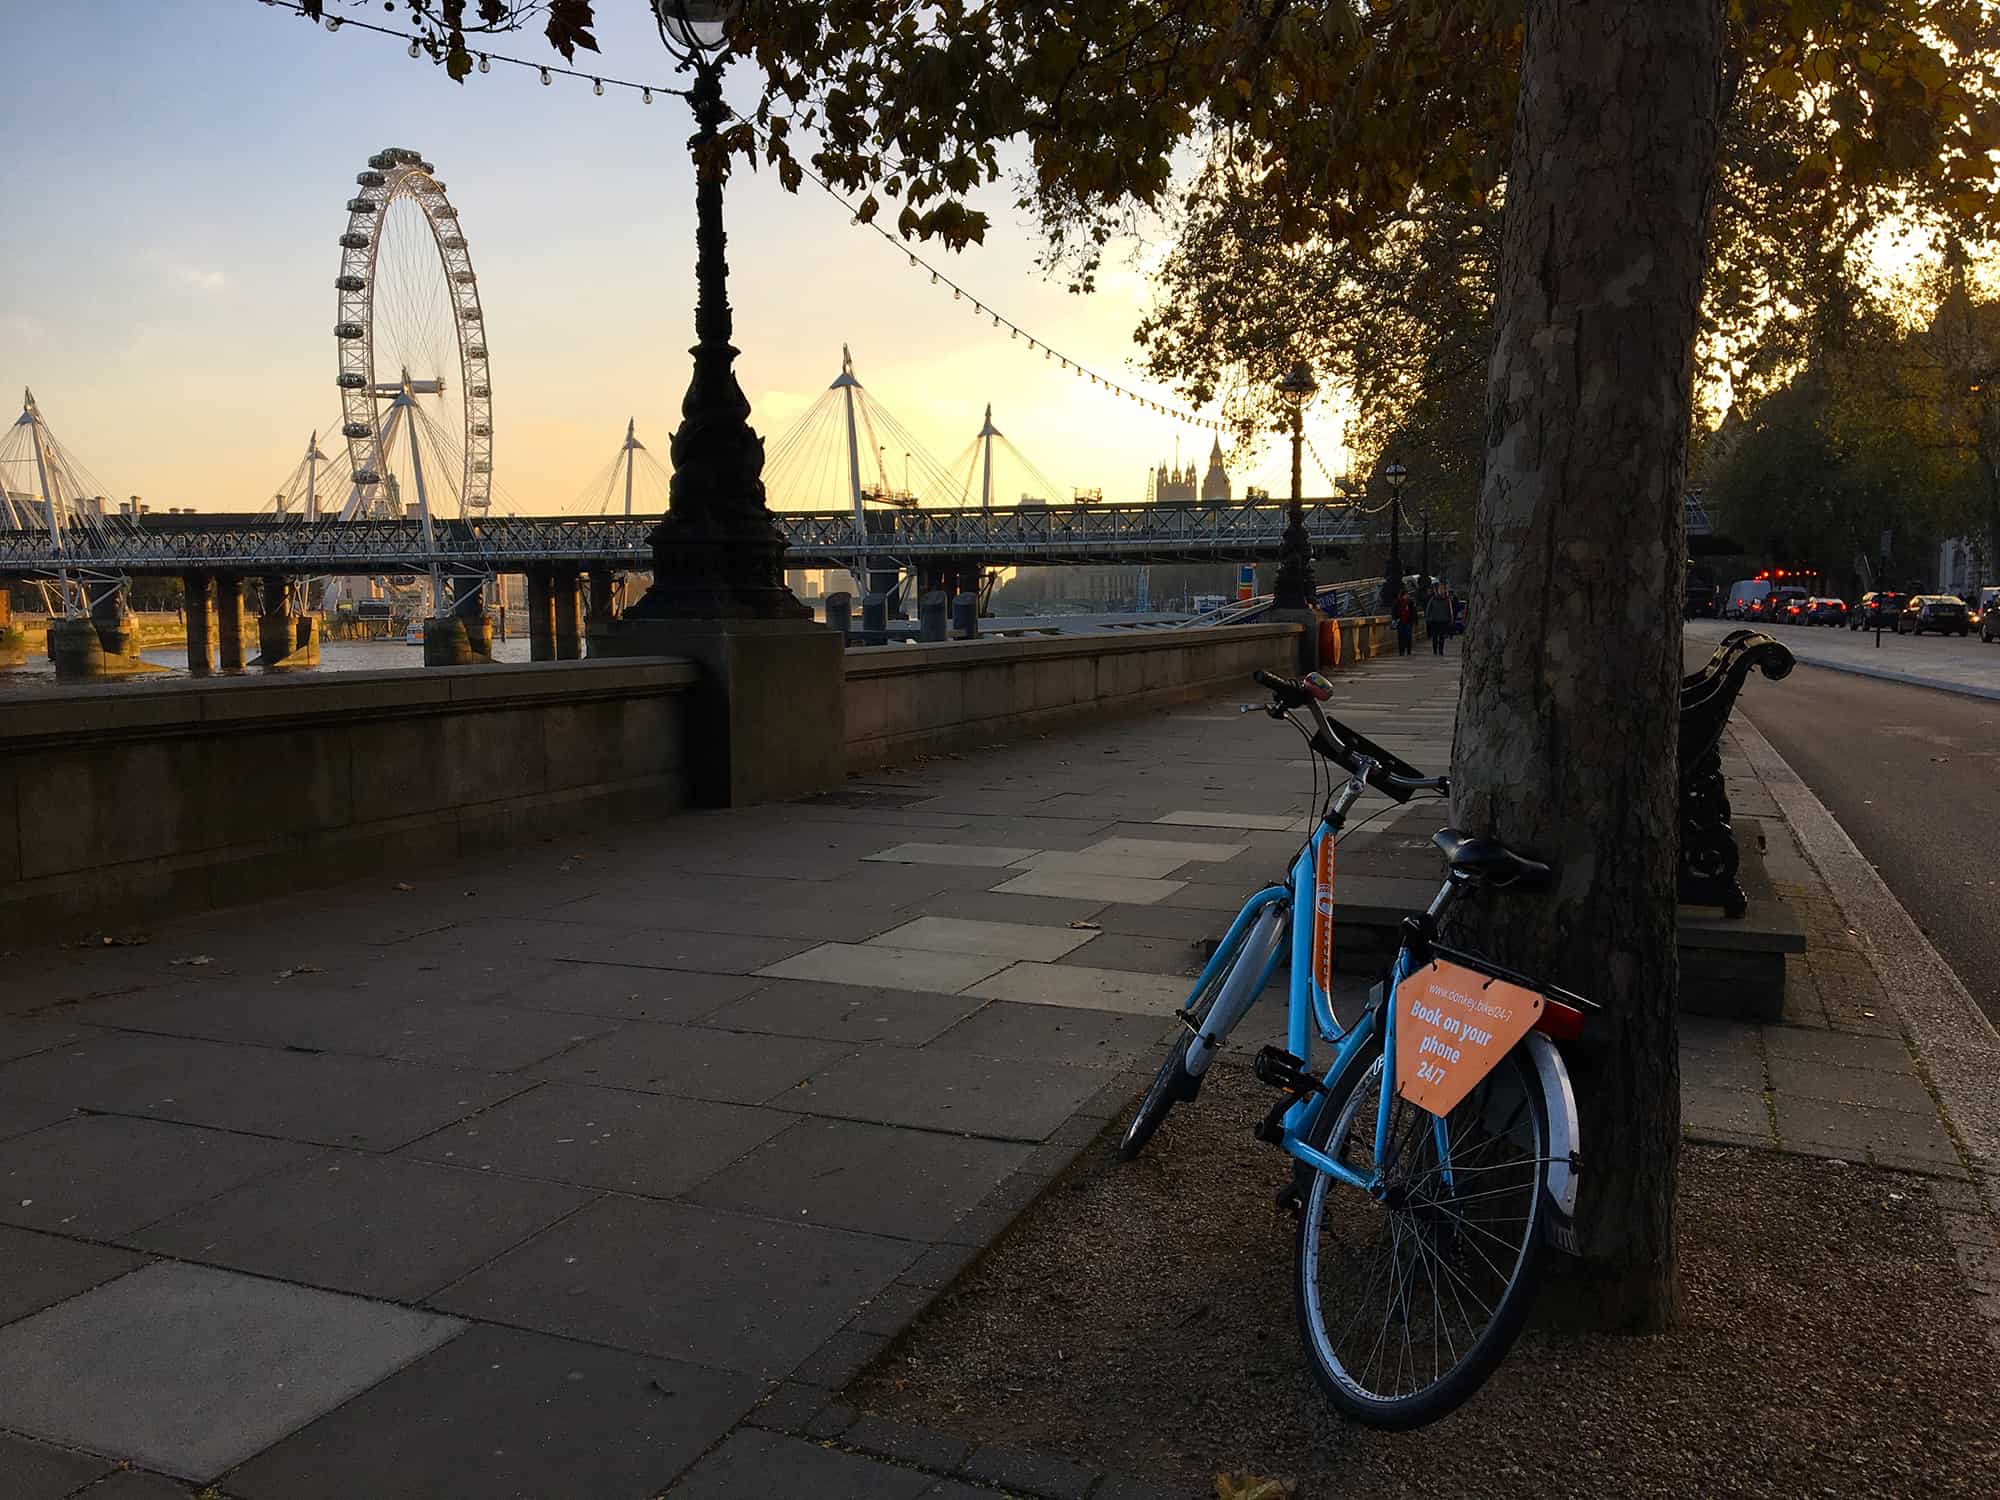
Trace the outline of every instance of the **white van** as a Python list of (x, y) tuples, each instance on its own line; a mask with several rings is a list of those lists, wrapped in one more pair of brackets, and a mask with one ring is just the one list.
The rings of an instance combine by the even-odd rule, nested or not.
[(1768, 579), (1750, 579), (1737, 582), (1732, 587), (1722, 610), (1722, 616), (1726, 619), (1744, 619), (1751, 613), (1751, 607), (1768, 596), (1773, 586)]

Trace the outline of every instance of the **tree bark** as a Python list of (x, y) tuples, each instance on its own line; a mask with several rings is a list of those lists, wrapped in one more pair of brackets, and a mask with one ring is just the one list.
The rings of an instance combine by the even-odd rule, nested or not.
[(1675, 920), (1678, 684), (1682, 669), (1679, 594), (1685, 555), (1683, 488), (1706, 227), (1719, 136), (1722, 15), (1718, 0), (1528, 0), (1521, 88), (1507, 192), (1484, 477), (1473, 555), (1474, 621), (1466, 649), (1454, 760), (1455, 815), (1461, 828), (1495, 836), (1558, 867), (1555, 891), (1466, 904), (1460, 926), (1493, 957), (1573, 987), (1606, 1005), (1604, 1045), (1571, 1049), (1582, 1127), (1581, 1260), (1569, 1286), (1571, 1309), (1596, 1326), (1645, 1330), (1668, 1326), (1678, 1314), (1674, 1218), (1679, 1129)]

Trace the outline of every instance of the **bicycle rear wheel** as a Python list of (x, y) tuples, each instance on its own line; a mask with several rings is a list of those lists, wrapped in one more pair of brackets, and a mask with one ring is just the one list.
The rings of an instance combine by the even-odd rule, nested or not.
[[(1391, 1100), (1385, 1178), (1377, 1195), (1315, 1171), (1300, 1215), (1295, 1290), (1301, 1334), (1315, 1378), (1336, 1409), (1368, 1425), (1398, 1430), (1421, 1426), (1455, 1410), (1483, 1384), (1516, 1338), (1532, 1301), (1541, 1263), (1549, 1124), (1538, 1075), (1524, 1049), (1517, 1048), (1445, 1119), (1442, 1148), (1435, 1118), (1398, 1096)], [(1371, 1171), (1384, 1070), (1379, 1040), (1336, 1080), (1307, 1139), (1325, 1153), (1365, 1174)]]

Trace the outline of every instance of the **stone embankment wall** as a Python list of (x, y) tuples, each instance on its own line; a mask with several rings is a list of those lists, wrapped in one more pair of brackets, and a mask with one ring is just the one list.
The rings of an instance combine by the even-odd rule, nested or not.
[(10, 697), (0, 715), (0, 948), (42, 942), (173, 912), (218, 907), (376, 873), (389, 873), (603, 821), (657, 816), (686, 804), (684, 700), (696, 674), (689, 664), (654, 659), (230, 679), (140, 686), (65, 687)]
[[(675, 658), (617, 659), (362, 673), (313, 673), (38, 690), (10, 697), (0, 718), (0, 949), (385, 873), (601, 823), (659, 817), (689, 804), (688, 745), (707, 730), (694, 706), (698, 667)], [(1251, 701), (1253, 670), (1296, 671), (1299, 626), (1265, 625), (946, 643), (850, 652), (844, 659), (847, 765), (856, 771), (1104, 714), (1132, 713), (1228, 692)], [(1393, 649), (1384, 626), (1343, 621), (1343, 663)], [(744, 754), (783, 753), (783, 746), (749, 745)]]
[(1126, 712), (1188, 701), (1238, 687), (1246, 701), (1255, 694), (1249, 675), (1258, 668), (1288, 673), (1296, 670), (1298, 625), (1262, 624), (1190, 630), (1148, 630), (1127, 634), (948, 642), (850, 652), (846, 658), (848, 759), (850, 771), (873, 768), (930, 753), (1003, 739), (1102, 712)]

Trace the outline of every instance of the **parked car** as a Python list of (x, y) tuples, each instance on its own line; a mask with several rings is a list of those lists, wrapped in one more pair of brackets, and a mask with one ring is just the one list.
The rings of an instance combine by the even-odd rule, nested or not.
[(1808, 604), (1806, 624), (1839, 626), (1847, 622), (1849, 611), (1846, 602), (1839, 597), (1814, 597)]
[(1857, 606), (1849, 615), (1849, 629), (1894, 628), (1906, 597), (1897, 591), (1871, 591), (1863, 595)]
[(1963, 601), (1951, 595), (1916, 595), (1908, 600), (1899, 616), (1896, 628), (1899, 634), (1921, 635), (1927, 631), (1964, 637), (1969, 634), (1968, 611)]

